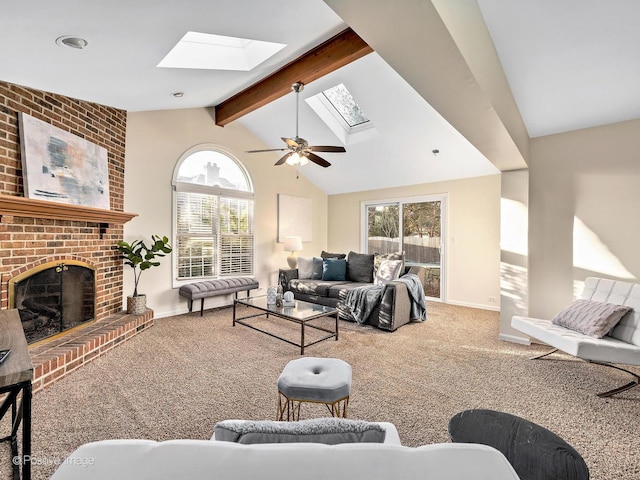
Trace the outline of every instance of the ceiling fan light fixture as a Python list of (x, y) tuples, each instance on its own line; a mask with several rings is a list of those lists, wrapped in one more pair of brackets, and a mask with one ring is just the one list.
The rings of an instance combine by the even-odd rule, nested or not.
[(310, 162), (314, 163), (325, 168), (332, 165), (327, 161), (313, 152), (321, 152), (342, 153), (346, 152), (345, 148), (341, 146), (310, 146), (307, 141), (298, 135), (299, 112), (299, 93), (303, 90), (304, 86), (301, 82), (297, 82), (291, 85), (291, 89), (296, 93), (296, 132), (295, 137), (290, 138), (280, 137), (286, 143), (286, 148), (250, 150), (246, 153), (253, 153), (277, 151), (289, 151), (273, 165), (278, 166), (285, 163), (292, 166), (299, 165), (303, 166)]
[(305, 158), (300, 156), (298, 152), (295, 152), (287, 158), (286, 163), (289, 165), (294, 166), (300, 164), (302, 164), (302, 158)]

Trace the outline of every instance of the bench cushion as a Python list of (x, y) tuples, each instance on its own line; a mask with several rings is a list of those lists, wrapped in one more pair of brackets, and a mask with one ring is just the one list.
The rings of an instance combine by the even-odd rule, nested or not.
[(258, 288), (259, 284), (255, 278), (249, 277), (231, 277), (199, 282), (181, 286), (179, 290), (179, 294), (192, 300), (206, 298), (219, 295), (223, 295)]
[(586, 360), (634, 365), (640, 365), (640, 347), (625, 342), (612, 337), (594, 338), (557, 325), (553, 325), (550, 320), (514, 316), (511, 323), (514, 328), (532, 337), (564, 352)]

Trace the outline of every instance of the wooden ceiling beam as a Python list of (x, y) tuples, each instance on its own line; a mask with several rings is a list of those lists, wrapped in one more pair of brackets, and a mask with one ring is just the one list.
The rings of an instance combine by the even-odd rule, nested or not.
[(216, 125), (223, 126), (291, 92), (291, 85), (296, 82), (301, 82), (305, 85), (346, 65), (372, 52), (372, 48), (352, 30), (348, 28), (334, 37), (319, 45), (260, 81), (221, 103), (215, 107), (215, 113)]

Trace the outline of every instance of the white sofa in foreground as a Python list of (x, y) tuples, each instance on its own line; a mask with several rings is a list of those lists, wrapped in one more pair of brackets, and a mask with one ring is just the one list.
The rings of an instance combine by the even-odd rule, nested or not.
[(612, 364), (620, 364), (640, 366), (640, 284), (612, 280), (593, 277), (587, 277), (580, 299), (609, 304), (626, 306), (631, 308), (619, 321), (608, 334), (598, 338), (555, 324), (551, 320), (516, 316), (512, 317), (512, 327), (554, 348), (554, 350), (533, 359), (541, 358), (558, 350), (590, 362), (597, 363), (624, 371), (632, 376), (633, 380), (627, 384), (597, 395), (601, 397), (606, 397), (625, 391), (638, 385), (640, 378), (636, 373)]
[(178, 479), (201, 480), (221, 479), (238, 480), (324, 480), (328, 479), (397, 480), (520, 480), (507, 460), (498, 450), (484, 445), (459, 443), (435, 444), (414, 448), (386, 443), (349, 443), (334, 445), (312, 443), (242, 444), (230, 442), (202, 440), (176, 440), (161, 442), (145, 440), (106, 440), (83, 445), (70, 455), (52, 476), (50, 480), (174, 480)]

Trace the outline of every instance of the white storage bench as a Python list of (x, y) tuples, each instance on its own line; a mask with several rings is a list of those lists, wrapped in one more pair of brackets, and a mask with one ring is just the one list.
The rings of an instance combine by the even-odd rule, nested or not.
[(179, 295), (187, 298), (188, 302), (189, 314), (192, 310), (193, 300), (201, 299), (200, 316), (203, 316), (204, 300), (206, 298), (234, 293), (237, 300), (238, 291), (246, 291), (248, 297), (250, 294), (250, 290), (259, 288), (259, 283), (254, 277), (230, 277), (212, 280), (197, 282), (181, 286), (179, 289)]
[(588, 277), (585, 281), (584, 289), (580, 297), (582, 299), (632, 307), (610, 332), (602, 338), (595, 338), (558, 325), (552, 324), (550, 320), (516, 316), (512, 317), (512, 327), (554, 348), (552, 351), (534, 358), (541, 358), (558, 350), (590, 362), (601, 364), (626, 372), (635, 378), (630, 383), (597, 395), (601, 397), (606, 397), (622, 392), (638, 385), (640, 376), (633, 372), (612, 364), (640, 366), (640, 284), (631, 283), (593, 277)]

